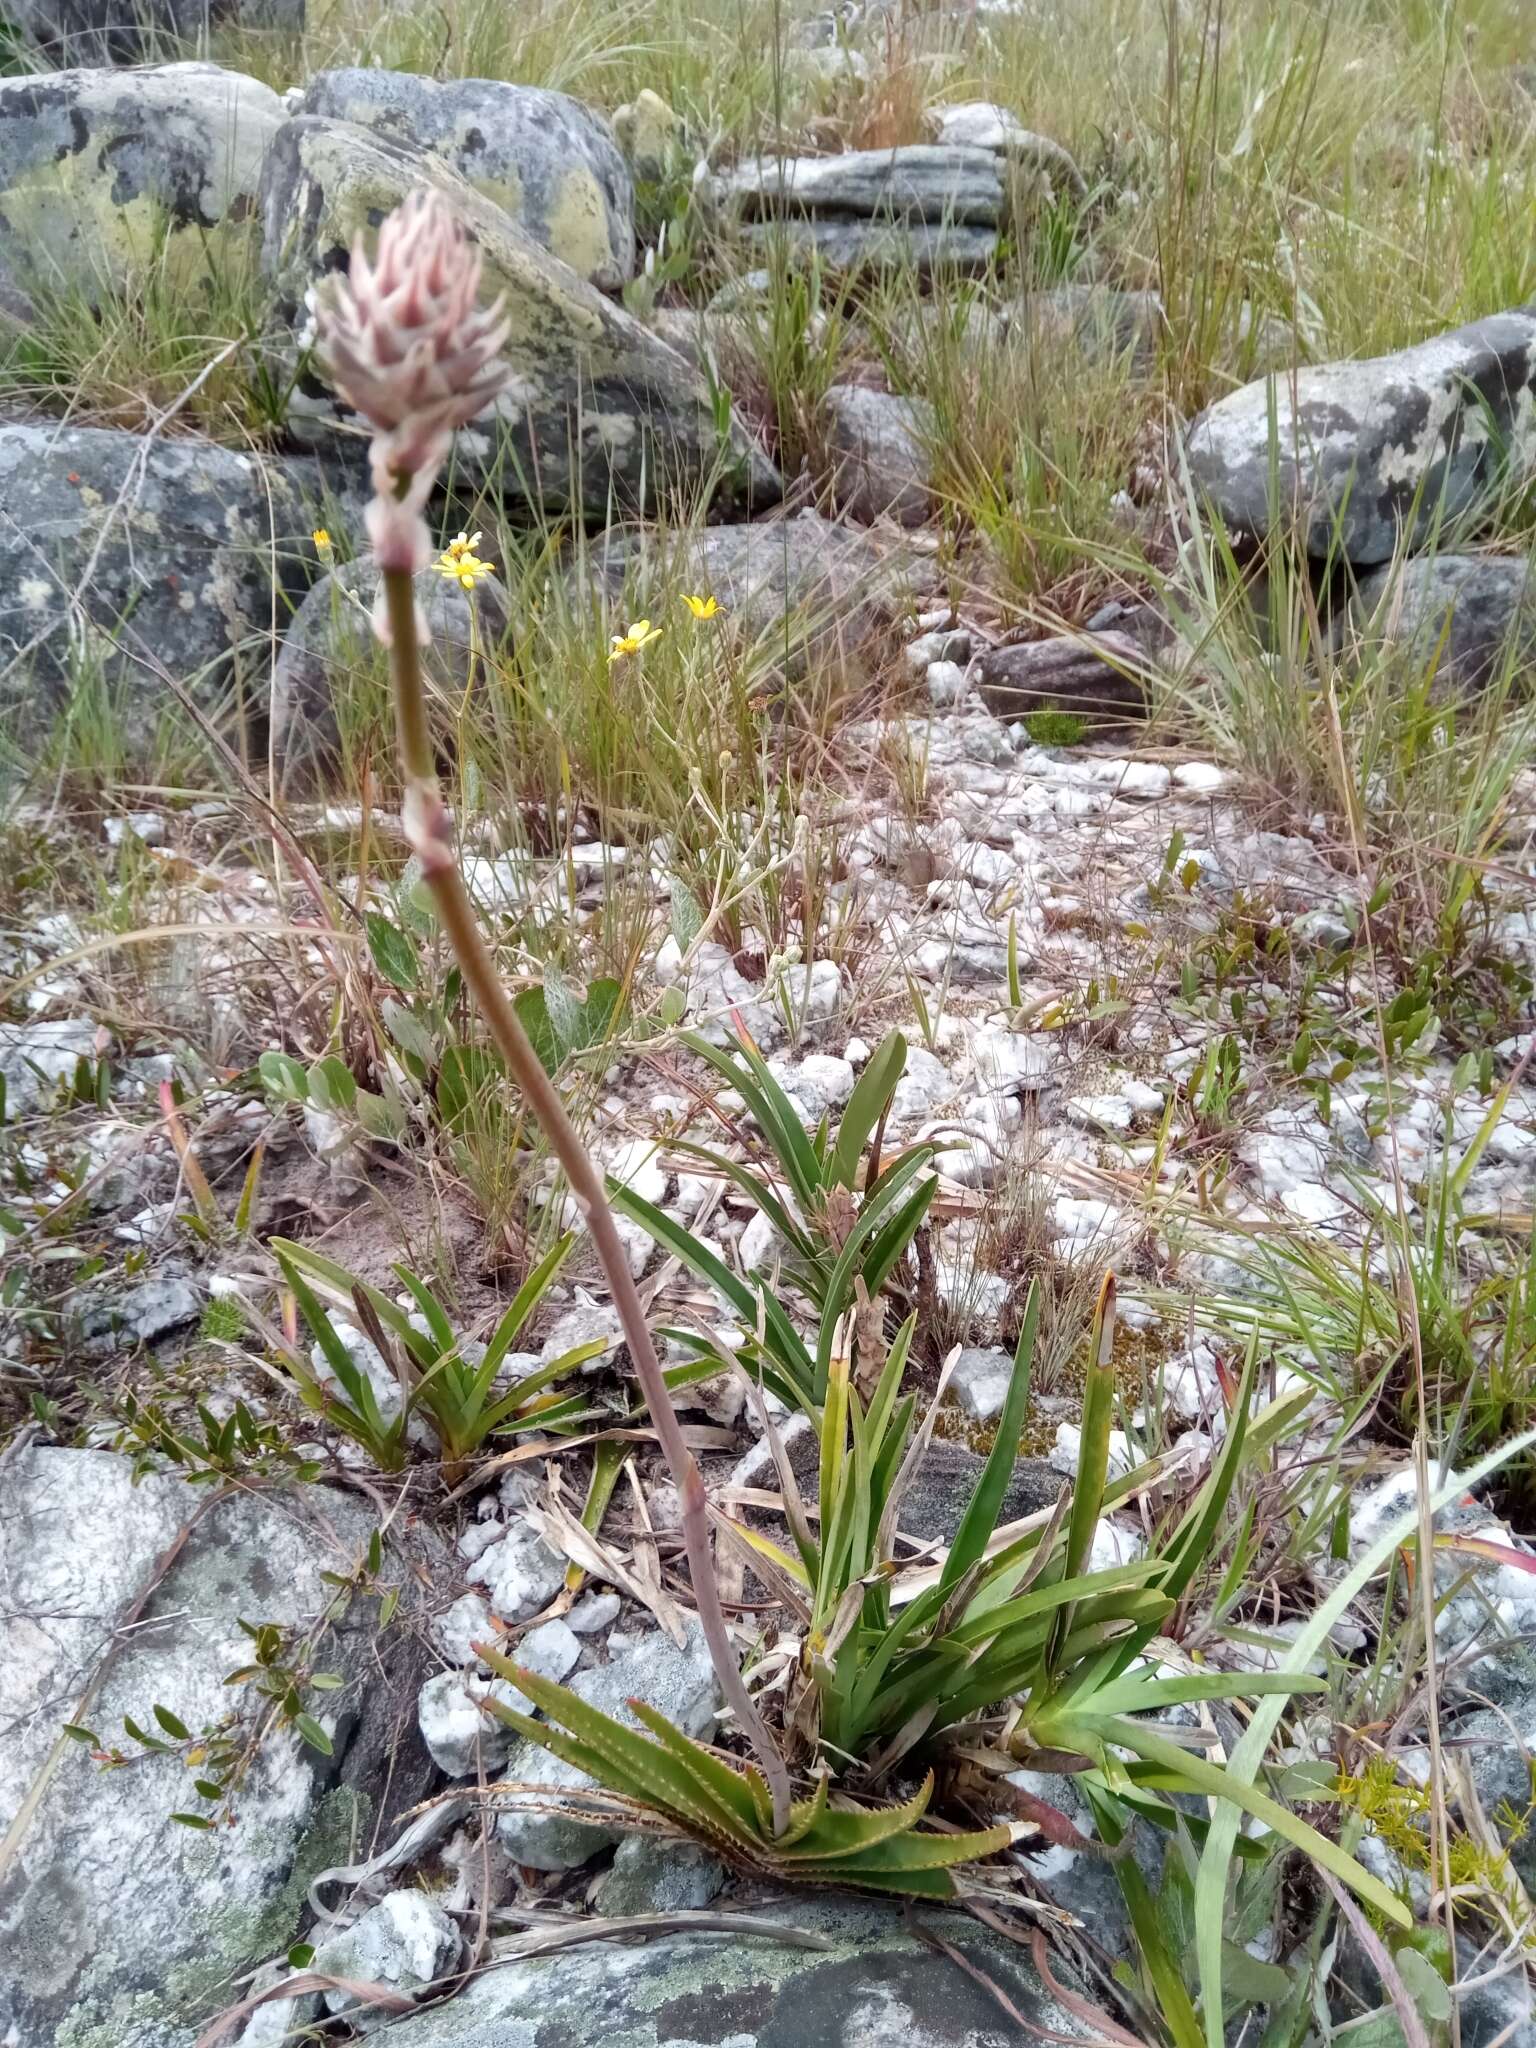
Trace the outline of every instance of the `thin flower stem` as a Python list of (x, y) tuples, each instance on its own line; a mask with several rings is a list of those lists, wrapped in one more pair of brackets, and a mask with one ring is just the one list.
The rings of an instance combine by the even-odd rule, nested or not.
[(684, 1541), (693, 1589), (714, 1671), (741, 1731), (757, 1754), (770, 1789), (776, 1835), (788, 1826), (791, 1792), (787, 1768), (742, 1679), (721, 1609), (712, 1556), (705, 1489), (699, 1468), (682, 1434), (601, 1177), (525, 1032), (480, 935), (479, 925), (450, 844), (447, 814), (438, 789), (424, 704), (411, 575), (405, 570), (385, 570), (384, 581), (391, 634), (391, 665), (402, 754), (407, 780), (402, 817), (460, 968), (509, 1069), (546, 1134), (597, 1249), (651, 1418), (679, 1495)]

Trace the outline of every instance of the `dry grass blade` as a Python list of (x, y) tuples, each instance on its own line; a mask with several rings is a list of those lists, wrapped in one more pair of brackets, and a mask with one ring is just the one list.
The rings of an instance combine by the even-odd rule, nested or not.
[(548, 1491), (526, 1509), (529, 1520), (551, 1547), (598, 1580), (618, 1586), (654, 1614), (659, 1625), (679, 1649), (686, 1645), (687, 1631), (677, 1604), (659, 1583), (651, 1583), (588, 1530), (552, 1492)]
[(360, 2007), (397, 2016), (414, 2010), (417, 2001), (380, 1983), (359, 1981), (310, 1970), (299, 1971), (271, 1988), (253, 1995), (226, 2011), (199, 2035), (195, 2048), (214, 2048), (231, 2038), (234, 2027), (260, 2008), (275, 2001), (321, 1992), (343, 1992)]

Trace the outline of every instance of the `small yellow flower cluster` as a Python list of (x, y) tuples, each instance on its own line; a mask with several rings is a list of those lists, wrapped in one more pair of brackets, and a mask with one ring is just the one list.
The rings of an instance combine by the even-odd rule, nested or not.
[(445, 548), (436, 565), (438, 571), (445, 579), (456, 582), (466, 591), (472, 591), (479, 581), (495, 574), (494, 566), (478, 557), (475, 552), (483, 537), (479, 531), (471, 535), (461, 531)]
[(329, 558), (333, 551), (333, 541), (327, 529), (318, 526), (312, 533), (312, 542), (318, 556), (322, 559)]
[[(625, 634), (612, 636), (609, 663), (615, 662), (637, 653), (662, 635), (664, 628), (653, 624), (647, 617), (631, 623)], [(713, 595), (703, 597), (685, 594), (682, 601), (696, 620), (708, 620), (720, 615), (723, 609)]]

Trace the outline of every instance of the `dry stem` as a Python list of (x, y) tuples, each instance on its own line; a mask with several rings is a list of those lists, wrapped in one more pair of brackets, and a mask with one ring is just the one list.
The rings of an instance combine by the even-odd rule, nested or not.
[(599, 1173), (567, 1113), (560, 1095), (528, 1038), (489, 955), (451, 846), (449, 819), (438, 787), (423, 694), (411, 574), (406, 569), (383, 570), (391, 640), (391, 661), (400, 747), (406, 780), (403, 810), (404, 833), (418, 856), (461, 971), (510, 1070), (547, 1136), (603, 1265), (637, 1376), (682, 1505), (682, 1530), (693, 1590), (714, 1670), (740, 1729), (756, 1753), (770, 1788), (776, 1835), (788, 1825), (791, 1794), (787, 1768), (742, 1679), (717, 1593), (703, 1477), (682, 1433)]

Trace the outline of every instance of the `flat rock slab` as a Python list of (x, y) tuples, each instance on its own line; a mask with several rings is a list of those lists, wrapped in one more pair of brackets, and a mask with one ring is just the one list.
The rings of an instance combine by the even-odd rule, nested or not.
[(909, 270), (924, 278), (945, 273), (967, 275), (983, 274), (995, 262), (1001, 242), (998, 230), (969, 223), (849, 219), (813, 216), (754, 221), (746, 225), (747, 240), (762, 253), (777, 244), (814, 255), (830, 269), (853, 272), (866, 269)]
[(0, 270), (14, 289), (63, 286), (90, 298), (108, 287), (123, 288), (152, 263), (169, 264), (172, 278), (200, 273), (208, 263), (207, 234), (252, 233), (263, 157), (287, 115), (278, 94), (252, 78), (208, 64), (181, 63), (128, 72), (81, 70), (0, 79)]
[(311, 461), (264, 459), (189, 439), (150, 439), (121, 430), (30, 423), (0, 426), (0, 714), (7, 722), (7, 739), (23, 741), (45, 730), (53, 710), (79, 679), (81, 659), (102, 663), (110, 678), (141, 677), (143, 685), (120, 694), (120, 715), (131, 740), (153, 732), (166, 708), (164, 689), (133, 655), (138, 647), (156, 656), (205, 707), (217, 707), (237, 684), (265, 695), (275, 568), (280, 590), (301, 587), (321, 497), (321, 478)]
[[(1402, 543), (1419, 545), (1442, 520), (1473, 519), (1536, 477), (1536, 312), (1500, 313), (1388, 356), (1300, 369), (1255, 381), (1206, 409), (1190, 426), (1185, 444), (1193, 480), (1229, 530), (1252, 538), (1268, 533), (1273, 515), (1316, 558), (1326, 557), (1336, 541), (1351, 564), (1373, 565), (1389, 560)], [(1273, 421), (1275, 480), (1271, 505), (1271, 414)]]
[(1088, 186), (1069, 151), (1052, 139), (1028, 130), (1011, 111), (989, 102), (976, 101), (934, 108), (929, 117), (936, 125), (936, 139), (941, 145), (981, 147), (1043, 172), (1058, 188), (1079, 200), (1086, 198)]
[(634, 272), (634, 201), (631, 174), (607, 120), (564, 93), (484, 79), (438, 80), (368, 67), (321, 72), (306, 89), (298, 112), (353, 122), (403, 144), (432, 151), (555, 256), (601, 289), (618, 290)]
[(991, 149), (959, 146), (909, 145), (889, 150), (854, 151), (831, 157), (766, 158), (745, 162), (717, 176), (710, 189), (716, 203), (747, 218), (811, 214), (852, 219), (896, 219), (943, 223), (966, 223), (995, 228), (1005, 217), (1005, 186), (997, 155)]
[[(698, 370), (531, 237), (506, 212), (439, 159), (348, 123), (303, 115), (288, 122), (269, 153), (262, 183), (263, 257), (291, 318), (303, 329), (310, 287), (345, 265), (350, 248), (414, 187), (425, 182), (441, 190), (484, 258), (486, 295), (504, 292), (511, 330), (505, 354), (514, 378), (493, 409), (456, 437), (454, 463), (459, 481), (483, 480), (509, 500), (610, 516), (615, 502), (646, 511), (678, 494), (712, 495), (717, 504), (761, 507), (775, 502), (782, 488), (775, 468), (738, 425), (720, 418), (709, 383)], [(316, 376), (304, 389), (317, 428), (343, 420), (343, 409)]]
[[(897, 2048), (1017, 2048), (1021, 2031), (974, 1978), (911, 1934), (896, 1907), (790, 1895), (753, 1903), (753, 1916), (820, 1937), (825, 1948), (801, 1948), (742, 1935), (667, 1935), (638, 1949), (607, 1943), (489, 1971), (444, 2005), (401, 2021), (389, 2031), (392, 2048), (587, 2048), (600, 2041), (622, 2048)], [(1022, 1947), (961, 1914), (924, 1907), (920, 1916), (1002, 1990), (1044, 2040), (1088, 2041), (1092, 2029), (1042, 1988)]]
[(203, 1809), (182, 1756), (172, 1751), (105, 1772), (61, 1728), (76, 1719), (136, 1758), (123, 1717), (153, 1731), (159, 1703), (197, 1735), (246, 1702), (224, 1683), (252, 1654), (236, 1617), (305, 1632), (335, 1598), (321, 1571), (352, 1572), (364, 1559), (375, 1515), (367, 1503), (314, 1488), (283, 1496), (246, 1493), (221, 1500), (172, 1476), (134, 1479), (132, 1460), (106, 1452), (29, 1447), (7, 1463), (0, 1517), (0, 1838), (16, 1824), (15, 1854), (0, 1883), (0, 2040), (180, 2044), (207, 2013), (230, 2001), (235, 1977), (296, 1937), (308, 1878), (351, 1857), (387, 1784), (391, 1814), (418, 1796), (423, 1780), (402, 1757), (392, 1780), (365, 1732), (364, 1674), (372, 1673), (373, 1603), (360, 1601), (348, 1625), (318, 1638), (317, 1666), (344, 1676), (344, 1689), (312, 1695), (311, 1708), (333, 1737), (330, 1758), (278, 1728), (261, 1743), (236, 1797), (237, 1825), (206, 1832), (173, 1823), (172, 1812)]
[(1446, 555), (1420, 558), (1378, 569), (1359, 579), (1356, 613), (1388, 639), (1408, 645), (1417, 661), (1436, 661), (1438, 678), (1464, 688), (1479, 689), (1499, 674), (1506, 660), (1526, 671), (1536, 658), (1536, 575), (1526, 558)]

